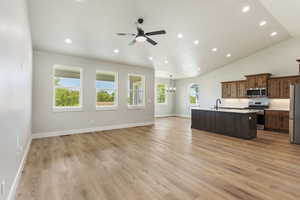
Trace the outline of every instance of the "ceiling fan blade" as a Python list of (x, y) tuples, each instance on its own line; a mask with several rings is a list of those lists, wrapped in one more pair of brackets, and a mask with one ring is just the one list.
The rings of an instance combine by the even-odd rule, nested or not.
[(148, 42), (155, 46), (156, 44), (157, 46), (157, 42), (156, 42), (150, 38), (148, 37), (146, 37)]
[(134, 45), (136, 42), (135, 38), (134, 40), (129, 43), (130, 46)]
[(157, 31), (149, 32), (145, 34), (146, 36), (157, 35), (166, 34), (166, 31), (164, 30), (159, 30), (161, 31)]
[(122, 36), (136, 36), (136, 34), (130, 33), (117, 33), (117, 35)]

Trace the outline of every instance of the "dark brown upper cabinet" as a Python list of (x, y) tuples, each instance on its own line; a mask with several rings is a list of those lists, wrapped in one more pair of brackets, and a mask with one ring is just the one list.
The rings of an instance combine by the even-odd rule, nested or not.
[(266, 88), (268, 91), (268, 97), (271, 98), (286, 99), (290, 98), (290, 85), (300, 83), (300, 77), (299, 75), (295, 76), (277, 77), (269, 77), (272, 75), (268, 73), (265, 73), (263, 74), (250, 75), (246, 76), (247, 80), (236, 81), (222, 82), (222, 98), (247, 98), (247, 89), (252, 88)]
[(247, 81), (233, 81), (229, 82), (222, 82), (222, 98), (246, 98), (246, 93)]
[(237, 84), (237, 97), (240, 98), (247, 98), (247, 81), (238, 81)]
[(267, 73), (262, 74), (250, 75), (246, 76), (248, 84), (247, 83), (247, 88), (267, 88), (268, 86), (268, 79), (270, 78), (271, 74)]
[(300, 76), (290, 76), (286, 77), (280, 77), (270, 78), (268, 82), (268, 97), (271, 98), (287, 99), (290, 98), (290, 86), (295, 84), (300, 83)]

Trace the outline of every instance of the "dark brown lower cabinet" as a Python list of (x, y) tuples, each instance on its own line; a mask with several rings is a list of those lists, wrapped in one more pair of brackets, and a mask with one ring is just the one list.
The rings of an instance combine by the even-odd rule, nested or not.
[(289, 112), (287, 111), (276, 111), (269, 110), (265, 111), (265, 127), (267, 130), (271, 130), (288, 133), (289, 131)]
[(217, 133), (229, 136), (245, 139), (251, 139), (256, 138), (257, 134), (256, 125), (256, 113), (244, 113), (246, 114), (236, 113), (224, 112), (214, 111), (198, 110), (194, 109), (196, 110), (192, 110), (192, 128), (205, 131)]

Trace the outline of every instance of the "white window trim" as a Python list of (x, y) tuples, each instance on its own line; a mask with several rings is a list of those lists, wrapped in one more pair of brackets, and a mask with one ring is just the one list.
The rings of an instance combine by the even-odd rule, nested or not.
[[(155, 103), (158, 105), (168, 105), (168, 94), (167, 96), (168, 92), (167, 91), (168, 85), (163, 83), (157, 83), (155, 89)], [(157, 100), (157, 89), (158, 85), (164, 85), (165, 87), (165, 102), (163, 103), (158, 103)]]
[[(137, 74), (133, 73), (129, 73), (127, 79), (128, 77), (127, 84), (127, 101), (128, 109), (145, 109), (145, 101), (146, 101), (145, 97), (146, 91), (145, 92), (146, 84), (146, 80), (145, 75)], [(137, 105), (129, 105), (128, 100), (129, 97), (130, 99), (129, 91), (130, 93), (130, 76), (138, 76), (142, 77), (143, 91), (143, 104)]]
[(191, 83), (193, 84), (189, 84), (188, 89), (188, 103), (190, 106), (190, 108), (194, 107), (198, 107), (200, 105), (199, 100), (198, 98), (198, 103), (194, 104), (191, 104), (190, 101), (190, 94), (191, 96), (190, 91), (192, 85), (198, 85), (199, 87), (199, 84), (195, 83)]
[[(52, 77), (53, 95), (52, 93), (53, 99), (53, 104), (52, 106), (53, 112), (75, 112), (82, 111), (83, 99), (83, 85), (82, 87), (83, 79), (82, 73), (83, 75), (83, 69), (80, 67), (70, 66), (58, 65), (54, 65), (52, 73)], [(80, 76), (80, 85), (79, 102), (80, 106), (68, 107), (57, 107), (55, 106), (56, 102), (56, 88), (76, 88), (74, 87), (61, 87), (55, 86), (55, 70), (61, 67), (62, 67), (66, 69), (72, 69), (70, 70), (76, 69), (74, 70), (79, 70)]]
[(118, 100), (119, 93), (118, 86), (118, 72), (112, 71), (96, 70), (96, 75), (97, 77), (97, 73), (101, 73), (114, 75), (115, 77), (115, 88), (114, 88), (116, 92), (115, 101), (115, 105), (109, 106), (97, 106), (97, 89), (96, 84), (97, 78), (95, 81), (95, 87), (96, 93), (95, 102), (96, 110), (99, 111), (113, 110), (117, 110), (118, 108), (119, 103)]

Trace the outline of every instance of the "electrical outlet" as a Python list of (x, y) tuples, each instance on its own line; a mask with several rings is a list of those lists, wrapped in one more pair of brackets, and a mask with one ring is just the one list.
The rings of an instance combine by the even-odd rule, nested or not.
[(1, 196), (4, 196), (5, 192), (5, 184), (6, 184), (4, 179), (1, 183), (1, 189), (0, 193), (1, 191)]

